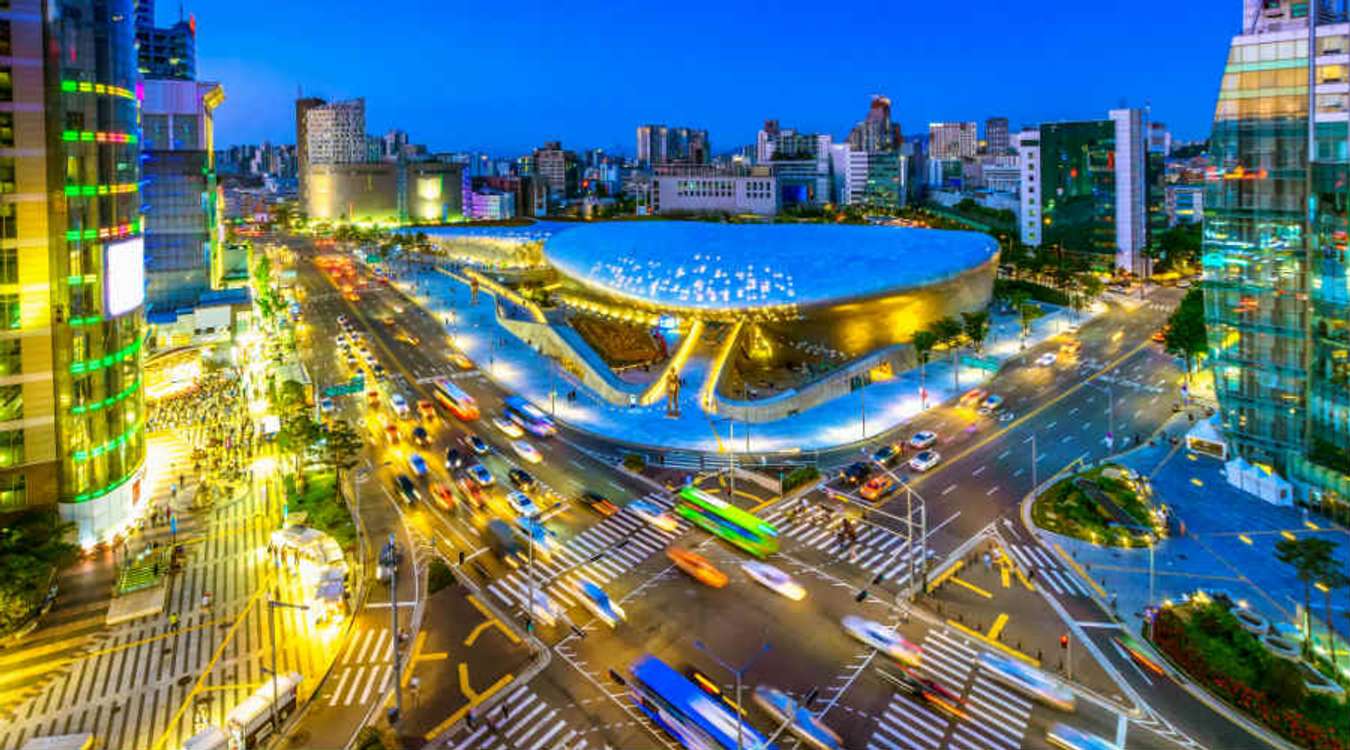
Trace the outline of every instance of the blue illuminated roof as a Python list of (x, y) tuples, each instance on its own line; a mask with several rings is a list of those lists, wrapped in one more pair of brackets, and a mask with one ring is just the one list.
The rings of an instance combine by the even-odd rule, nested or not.
[(546, 260), (561, 272), (593, 288), (660, 307), (712, 309), (735, 309), (787, 305), (812, 306), (893, 293), (949, 279), (989, 262), (998, 252), (997, 240), (981, 233), (885, 226), (809, 224), (731, 224), (700, 222), (655, 221), (598, 223), (564, 227), (546, 240), (543, 250)]

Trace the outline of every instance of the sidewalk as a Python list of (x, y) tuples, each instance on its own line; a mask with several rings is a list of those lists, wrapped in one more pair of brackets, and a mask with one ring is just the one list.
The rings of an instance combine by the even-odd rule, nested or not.
[[(548, 358), (519, 340), (496, 321), (494, 297), (481, 290), (476, 304), (471, 304), (469, 287), (437, 270), (415, 270), (395, 284), (440, 321), (450, 320), (449, 335), (488, 376), (506, 388), (519, 393), (570, 426), (616, 442), (716, 453), (730, 442), (732, 427), (727, 419), (703, 412), (698, 399), (703, 373), (695, 359), (685, 369), (686, 386), (681, 393), (681, 415), (667, 417), (664, 398), (650, 407), (617, 407), (592, 394)], [(916, 368), (776, 422), (750, 425), (748, 441), (744, 425), (736, 425), (735, 450), (752, 452), (803, 451), (827, 449), (881, 434), (920, 414), (920, 372)], [(926, 367), (925, 385), (931, 407), (992, 379), (992, 373), (962, 365), (954, 381), (951, 357), (937, 352)], [(983, 355), (1005, 362), (1021, 354), (1020, 324), (1010, 315), (995, 315)], [(1069, 328), (1072, 315), (1068, 309), (1052, 308), (1045, 316), (1033, 322), (1026, 344), (1029, 348)], [(571, 403), (561, 395), (575, 388), (577, 399)]]

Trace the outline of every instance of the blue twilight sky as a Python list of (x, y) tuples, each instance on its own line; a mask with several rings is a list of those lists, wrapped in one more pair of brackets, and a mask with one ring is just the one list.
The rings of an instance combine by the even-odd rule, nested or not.
[[(434, 150), (482, 149), (507, 156), (557, 138), (570, 148), (601, 147), (634, 151), (634, 127), (647, 121), (709, 128), (715, 153), (752, 141), (764, 118), (778, 118), (785, 126), (843, 136), (865, 113), (871, 93), (887, 93), (905, 133), (923, 132), (930, 120), (1009, 116), (1013, 127), (1044, 121), (1103, 117), (1111, 106), (1152, 104), (1153, 115), (1183, 139), (1206, 137), (1229, 39), (1240, 23), (1241, 0), (1178, 0), (1161, 6), (1129, 0), (947, 0), (943, 1), (683, 0), (676, 2), (496, 0), (185, 0), (186, 10), (198, 18), (198, 77), (222, 82), (227, 99), (217, 113), (217, 143), (293, 142), (295, 91), (331, 98), (365, 96), (370, 133), (401, 127)], [(171, 22), (179, 11), (174, 0), (160, 0), (159, 23)]]

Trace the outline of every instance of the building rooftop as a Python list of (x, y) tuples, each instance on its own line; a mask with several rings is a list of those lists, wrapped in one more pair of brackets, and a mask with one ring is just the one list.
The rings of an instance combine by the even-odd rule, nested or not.
[(673, 222), (616, 222), (563, 226), (546, 239), (543, 251), (548, 262), (563, 273), (594, 289), (660, 307), (720, 311), (790, 305), (808, 307), (897, 292), (946, 280), (987, 263), (997, 255), (998, 243), (990, 236), (974, 232), (879, 226), (808, 224), (730, 224)]

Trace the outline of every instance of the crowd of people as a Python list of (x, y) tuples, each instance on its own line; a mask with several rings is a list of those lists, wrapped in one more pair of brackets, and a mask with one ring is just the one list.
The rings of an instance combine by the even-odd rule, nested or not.
[(252, 458), (257, 437), (253, 422), (249, 414), (238, 369), (224, 369), (203, 374), (191, 388), (149, 404), (147, 422), (148, 432), (173, 431), (188, 443), (192, 450), (194, 474), (200, 476), (204, 468), (226, 479), (238, 478)]

